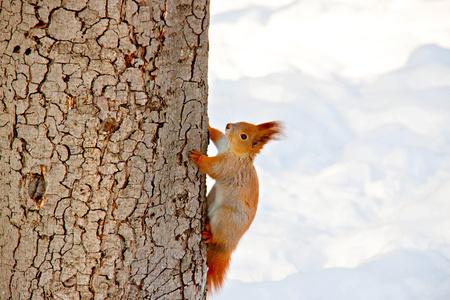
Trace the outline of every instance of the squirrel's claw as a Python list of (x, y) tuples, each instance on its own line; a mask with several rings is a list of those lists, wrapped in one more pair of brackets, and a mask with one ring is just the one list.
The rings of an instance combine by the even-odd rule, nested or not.
[(211, 231), (210, 226), (209, 224), (206, 224), (206, 228), (205, 228), (206, 230), (202, 232), (202, 237), (203, 241), (207, 244), (212, 242), (212, 235)]
[(202, 153), (201, 152), (197, 150), (194, 150), (190, 152), (189, 157), (194, 161), (198, 161), (198, 160), (202, 155)]

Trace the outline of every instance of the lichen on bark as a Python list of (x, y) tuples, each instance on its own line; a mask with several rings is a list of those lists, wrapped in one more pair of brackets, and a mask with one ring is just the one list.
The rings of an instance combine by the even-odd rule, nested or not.
[(200, 240), (204, 213), (205, 179), (188, 160), (188, 152), (196, 147), (206, 151), (207, 56), (208, 46), (209, 4), (207, 0), (161, 1), (104, 0), (100, 1), (47, 0), (9, 1), (4, 0), (0, 12), (0, 299), (200, 299), (205, 297), (205, 247)]

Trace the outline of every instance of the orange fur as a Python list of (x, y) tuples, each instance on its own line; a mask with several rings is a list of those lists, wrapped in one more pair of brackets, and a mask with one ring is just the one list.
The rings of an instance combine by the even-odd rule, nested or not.
[(208, 222), (207, 227), (202, 236), (208, 246), (207, 258), (208, 262), (207, 284), (208, 292), (219, 289), (224, 281), (226, 272), (229, 266), (232, 253), (251, 224), (255, 216), (258, 202), (259, 186), (257, 175), (253, 163), (254, 158), (268, 141), (278, 139), (282, 133), (282, 126), (280, 122), (271, 122), (255, 125), (244, 122), (227, 124), (225, 134), (215, 128), (209, 127), (210, 138), (219, 150), (218, 156), (209, 157), (196, 150), (192, 151), (190, 155), (191, 159), (198, 165), (199, 169), (206, 173), (216, 181), (207, 198), (208, 214)]
[(223, 252), (218, 249), (213, 249), (218, 247), (213, 244), (211, 244), (208, 249), (207, 256), (208, 267), (207, 278), (207, 289), (210, 294), (212, 290), (216, 290), (220, 289), (224, 281), (227, 270), (230, 264), (231, 256), (231, 252)]
[(223, 137), (224, 135), (221, 131), (211, 127), (209, 124), (209, 119), (208, 121), (209, 135), (211, 140), (215, 143)]

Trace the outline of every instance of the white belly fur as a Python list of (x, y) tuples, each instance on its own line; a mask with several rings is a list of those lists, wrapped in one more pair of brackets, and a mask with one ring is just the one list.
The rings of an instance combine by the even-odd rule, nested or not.
[(210, 221), (211, 222), (219, 210), (223, 203), (223, 192), (221, 187), (220, 184), (215, 183), (213, 187), (208, 196), (208, 201), (207, 199), (208, 205), (208, 217)]

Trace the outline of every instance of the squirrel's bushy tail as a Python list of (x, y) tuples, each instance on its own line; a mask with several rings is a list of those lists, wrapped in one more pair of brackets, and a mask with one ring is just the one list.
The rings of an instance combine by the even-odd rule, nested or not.
[(210, 244), (208, 248), (207, 255), (207, 263), (208, 267), (207, 278), (207, 287), (208, 293), (210, 293), (219, 289), (220, 289), (224, 281), (226, 272), (230, 264), (232, 250), (228, 250), (216, 244)]

